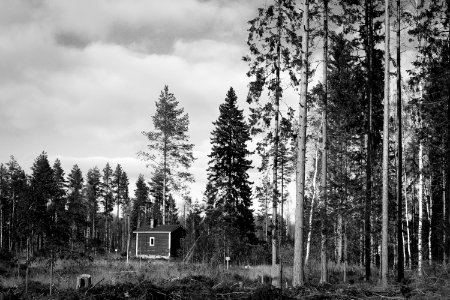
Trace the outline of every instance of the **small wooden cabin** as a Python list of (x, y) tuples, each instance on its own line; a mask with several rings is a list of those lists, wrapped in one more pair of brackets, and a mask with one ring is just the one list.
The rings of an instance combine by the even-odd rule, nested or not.
[(150, 225), (145, 225), (132, 232), (136, 234), (136, 257), (147, 258), (159, 258), (168, 259), (172, 257), (176, 257), (181, 247), (181, 243), (182, 239), (185, 235), (185, 229), (180, 225), (162, 225), (154, 227)]

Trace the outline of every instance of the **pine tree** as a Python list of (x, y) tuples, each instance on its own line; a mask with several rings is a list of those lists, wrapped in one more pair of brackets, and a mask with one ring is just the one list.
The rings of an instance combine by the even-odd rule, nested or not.
[(112, 183), (113, 171), (108, 162), (103, 170), (102, 183), (102, 198), (101, 202), (103, 206), (103, 212), (105, 220), (105, 244), (110, 250), (112, 245), (111, 246), (112, 241), (111, 236), (111, 230), (110, 226), (112, 217), (111, 216), (112, 210), (113, 212), (114, 201), (112, 187)]
[(250, 183), (247, 171), (251, 168), (251, 161), (247, 158), (250, 154), (246, 144), (250, 139), (249, 128), (244, 119), (242, 110), (239, 110), (237, 106), (237, 98), (233, 89), (231, 87), (225, 99), (225, 103), (220, 105), (220, 114), (218, 120), (213, 123), (215, 127), (212, 133), (211, 141), (212, 147), (208, 170), (208, 177), (207, 202), (214, 212), (219, 212), (221, 220), (215, 220), (216, 225), (237, 228), (241, 237), (247, 239), (252, 239), (254, 234), (254, 222), (251, 207), (252, 204)]
[(142, 132), (149, 140), (147, 152), (141, 151), (139, 155), (156, 169), (161, 167), (163, 179), (162, 225), (166, 223), (165, 202), (167, 198), (166, 186), (170, 185), (173, 191), (177, 191), (187, 182), (193, 182), (193, 175), (187, 171), (190, 167), (194, 159), (192, 151), (193, 144), (188, 143), (189, 138), (188, 133), (189, 117), (187, 113), (184, 113), (184, 109), (178, 107), (179, 103), (173, 94), (169, 92), (168, 86), (165, 86), (156, 105), (156, 112), (153, 118), (154, 131)]
[(7, 194), (8, 188), (8, 177), (7, 170), (6, 166), (2, 164), (0, 164), (0, 249), (3, 249), (4, 247), (5, 225), (6, 224), (5, 220), (5, 216), (8, 215), (7, 203), (8, 198)]
[(86, 182), (86, 196), (87, 204), (88, 216), (87, 216), (89, 224), (88, 231), (86, 234), (86, 238), (90, 239), (91, 245), (92, 247), (96, 241), (98, 237), (98, 230), (97, 226), (99, 206), (99, 202), (101, 194), (101, 180), (100, 182), (101, 175), (97, 166), (93, 168), (88, 170)]
[[(295, 86), (299, 84), (295, 70), (300, 64), (300, 39), (297, 34), (300, 18), (297, 10), (295, 1), (287, 0), (276, 0), (274, 3), (259, 9), (259, 15), (254, 19), (249, 21), (250, 26), (248, 40), (248, 44), (251, 55), (243, 57), (244, 61), (248, 62), (250, 69), (246, 76), (253, 78), (249, 85), (247, 101), (251, 106), (250, 124), (252, 128), (252, 134), (262, 133), (268, 129), (273, 130), (271, 142), (273, 149), (272, 201), (272, 261), (273, 273), (277, 269), (279, 254), (277, 239), (277, 206), (279, 201), (278, 175), (279, 135), (280, 100), (282, 99), (283, 89), (282, 76), (285, 72), (290, 83)], [(259, 101), (264, 88), (268, 89), (271, 101), (263, 105)], [(280, 287), (280, 281), (275, 278), (280, 274), (272, 274), (273, 284)]]
[(299, 109), (299, 128), (297, 152), (297, 173), (296, 181), (297, 189), (296, 194), (295, 227), (295, 242), (293, 274), (293, 284), (295, 287), (304, 285), (303, 249), (303, 234), (305, 191), (305, 173), (306, 151), (306, 135), (307, 113), (308, 76), (309, 33), (309, 0), (304, 0), (303, 11), (302, 50), (301, 86)]
[(27, 197), (28, 189), (27, 179), (25, 173), (13, 156), (11, 156), (10, 160), (7, 164), (8, 179), (9, 183), (8, 191), (2, 191), (2, 196), (6, 194), (9, 195), (9, 205), (8, 203), (10, 213), (9, 218), (8, 239), (8, 249), (12, 251), (17, 249), (19, 244), (19, 239), (21, 228), (18, 224), (20, 219), (19, 216), (23, 216), (23, 211), (19, 209), (20, 207), (20, 203), (25, 201)]

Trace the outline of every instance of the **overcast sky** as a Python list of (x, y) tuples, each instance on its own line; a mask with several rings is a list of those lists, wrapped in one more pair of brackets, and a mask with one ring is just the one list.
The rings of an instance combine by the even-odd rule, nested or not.
[(146, 140), (140, 131), (152, 129), (151, 117), (155, 111), (155, 104), (162, 89), (166, 83), (190, 117), (189, 131), (197, 159), (192, 168), (196, 181), (192, 188), (192, 196), (200, 200), (206, 183), (207, 156), (210, 151), (209, 139), (222, 102), (230, 85), (236, 90), (241, 108), (245, 107), (248, 80), (245, 75), (249, 67), (240, 58), (247, 53), (247, 21), (254, 17), (264, 0), (214, 0), (208, 1), (185, 0), (1, 0), (0, 23), (0, 162), (6, 163), (13, 154), (28, 174), (36, 157), (43, 151), (47, 151), (51, 164), (59, 157), (67, 175), (74, 164), (79, 164), (85, 176), (88, 169), (97, 166), (102, 170), (107, 161), (114, 166), (119, 162), (129, 175), (132, 191), (138, 174), (143, 173), (149, 180), (151, 172), (135, 153), (145, 148)]
[[(6, 163), (13, 154), (28, 174), (35, 158), (43, 151), (47, 151), (51, 164), (59, 157), (67, 175), (74, 164), (78, 164), (85, 175), (88, 169), (97, 165), (101, 171), (108, 161), (114, 169), (119, 162), (130, 177), (130, 191), (134, 191), (137, 175), (142, 172), (149, 181), (152, 172), (137, 157), (137, 152), (145, 149), (146, 139), (140, 132), (153, 129), (151, 118), (155, 112), (155, 103), (165, 84), (191, 117), (189, 130), (196, 160), (192, 168), (196, 181), (191, 188), (192, 197), (201, 201), (206, 182), (207, 156), (210, 152), (210, 134), (228, 89), (232, 86), (238, 95), (240, 108), (247, 108), (245, 101), (248, 89), (247, 64), (240, 59), (247, 54), (247, 21), (255, 17), (258, 9), (269, 0), (17, 0), (0, 0), (0, 162)], [(295, 108), (298, 96), (292, 96), (289, 104)], [(252, 169), (251, 179), (255, 180), (260, 176)]]

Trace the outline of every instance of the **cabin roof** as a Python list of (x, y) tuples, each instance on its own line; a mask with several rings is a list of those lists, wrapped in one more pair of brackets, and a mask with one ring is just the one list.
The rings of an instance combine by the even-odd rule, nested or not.
[(162, 225), (151, 228), (150, 225), (144, 225), (134, 231), (134, 233), (145, 232), (162, 232), (167, 233), (172, 232), (181, 227), (183, 229), (181, 225)]

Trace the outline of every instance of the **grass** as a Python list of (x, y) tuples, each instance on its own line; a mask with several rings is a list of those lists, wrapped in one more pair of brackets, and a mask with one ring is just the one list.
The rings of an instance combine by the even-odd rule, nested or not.
[[(92, 261), (86, 260), (57, 260), (54, 267), (53, 287), (55, 292), (75, 289), (77, 276), (83, 274), (90, 274), (94, 286), (116, 286), (122, 284), (138, 285), (143, 282), (151, 282), (157, 286), (166, 286), (173, 282), (179, 282), (186, 278), (207, 278), (213, 286), (224, 284), (229, 286), (240, 283), (246, 286), (255, 286), (261, 283), (271, 283), (271, 265), (248, 266), (248, 267), (231, 265), (228, 271), (224, 266), (212, 267), (210, 265), (157, 260), (130, 260), (128, 264), (124, 260), (103, 258)], [(450, 266), (435, 265), (424, 268), (423, 276), (418, 276), (415, 271), (405, 271), (406, 278), (404, 283), (411, 291), (411, 299), (438, 299), (443, 295), (450, 295)], [(347, 279), (351, 284), (343, 282), (343, 266), (329, 261), (328, 269), (329, 273), (330, 289), (337, 293), (338, 289), (352, 289), (356, 291), (360, 291), (363, 296), (366, 291), (374, 291), (377, 284), (377, 270), (373, 270), (373, 282), (367, 282), (363, 280), (363, 269), (355, 265), (347, 267)], [(30, 264), (29, 273), (29, 283), (38, 284), (47, 291), (50, 284), (50, 275), (48, 261), (36, 261)], [(11, 288), (20, 288), (24, 286), (24, 276), (23, 269), (18, 277), (16, 269), (3, 267), (4, 271), (0, 276), (0, 286), (3, 290)], [(316, 293), (324, 292), (318, 283), (320, 276), (319, 262), (311, 261), (305, 272), (305, 278), (310, 290)], [(292, 278), (292, 266), (283, 266), (283, 287), (291, 286)], [(390, 287), (392, 294), (399, 295), (401, 285), (395, 283), (392, 273), (392, 279)]]

